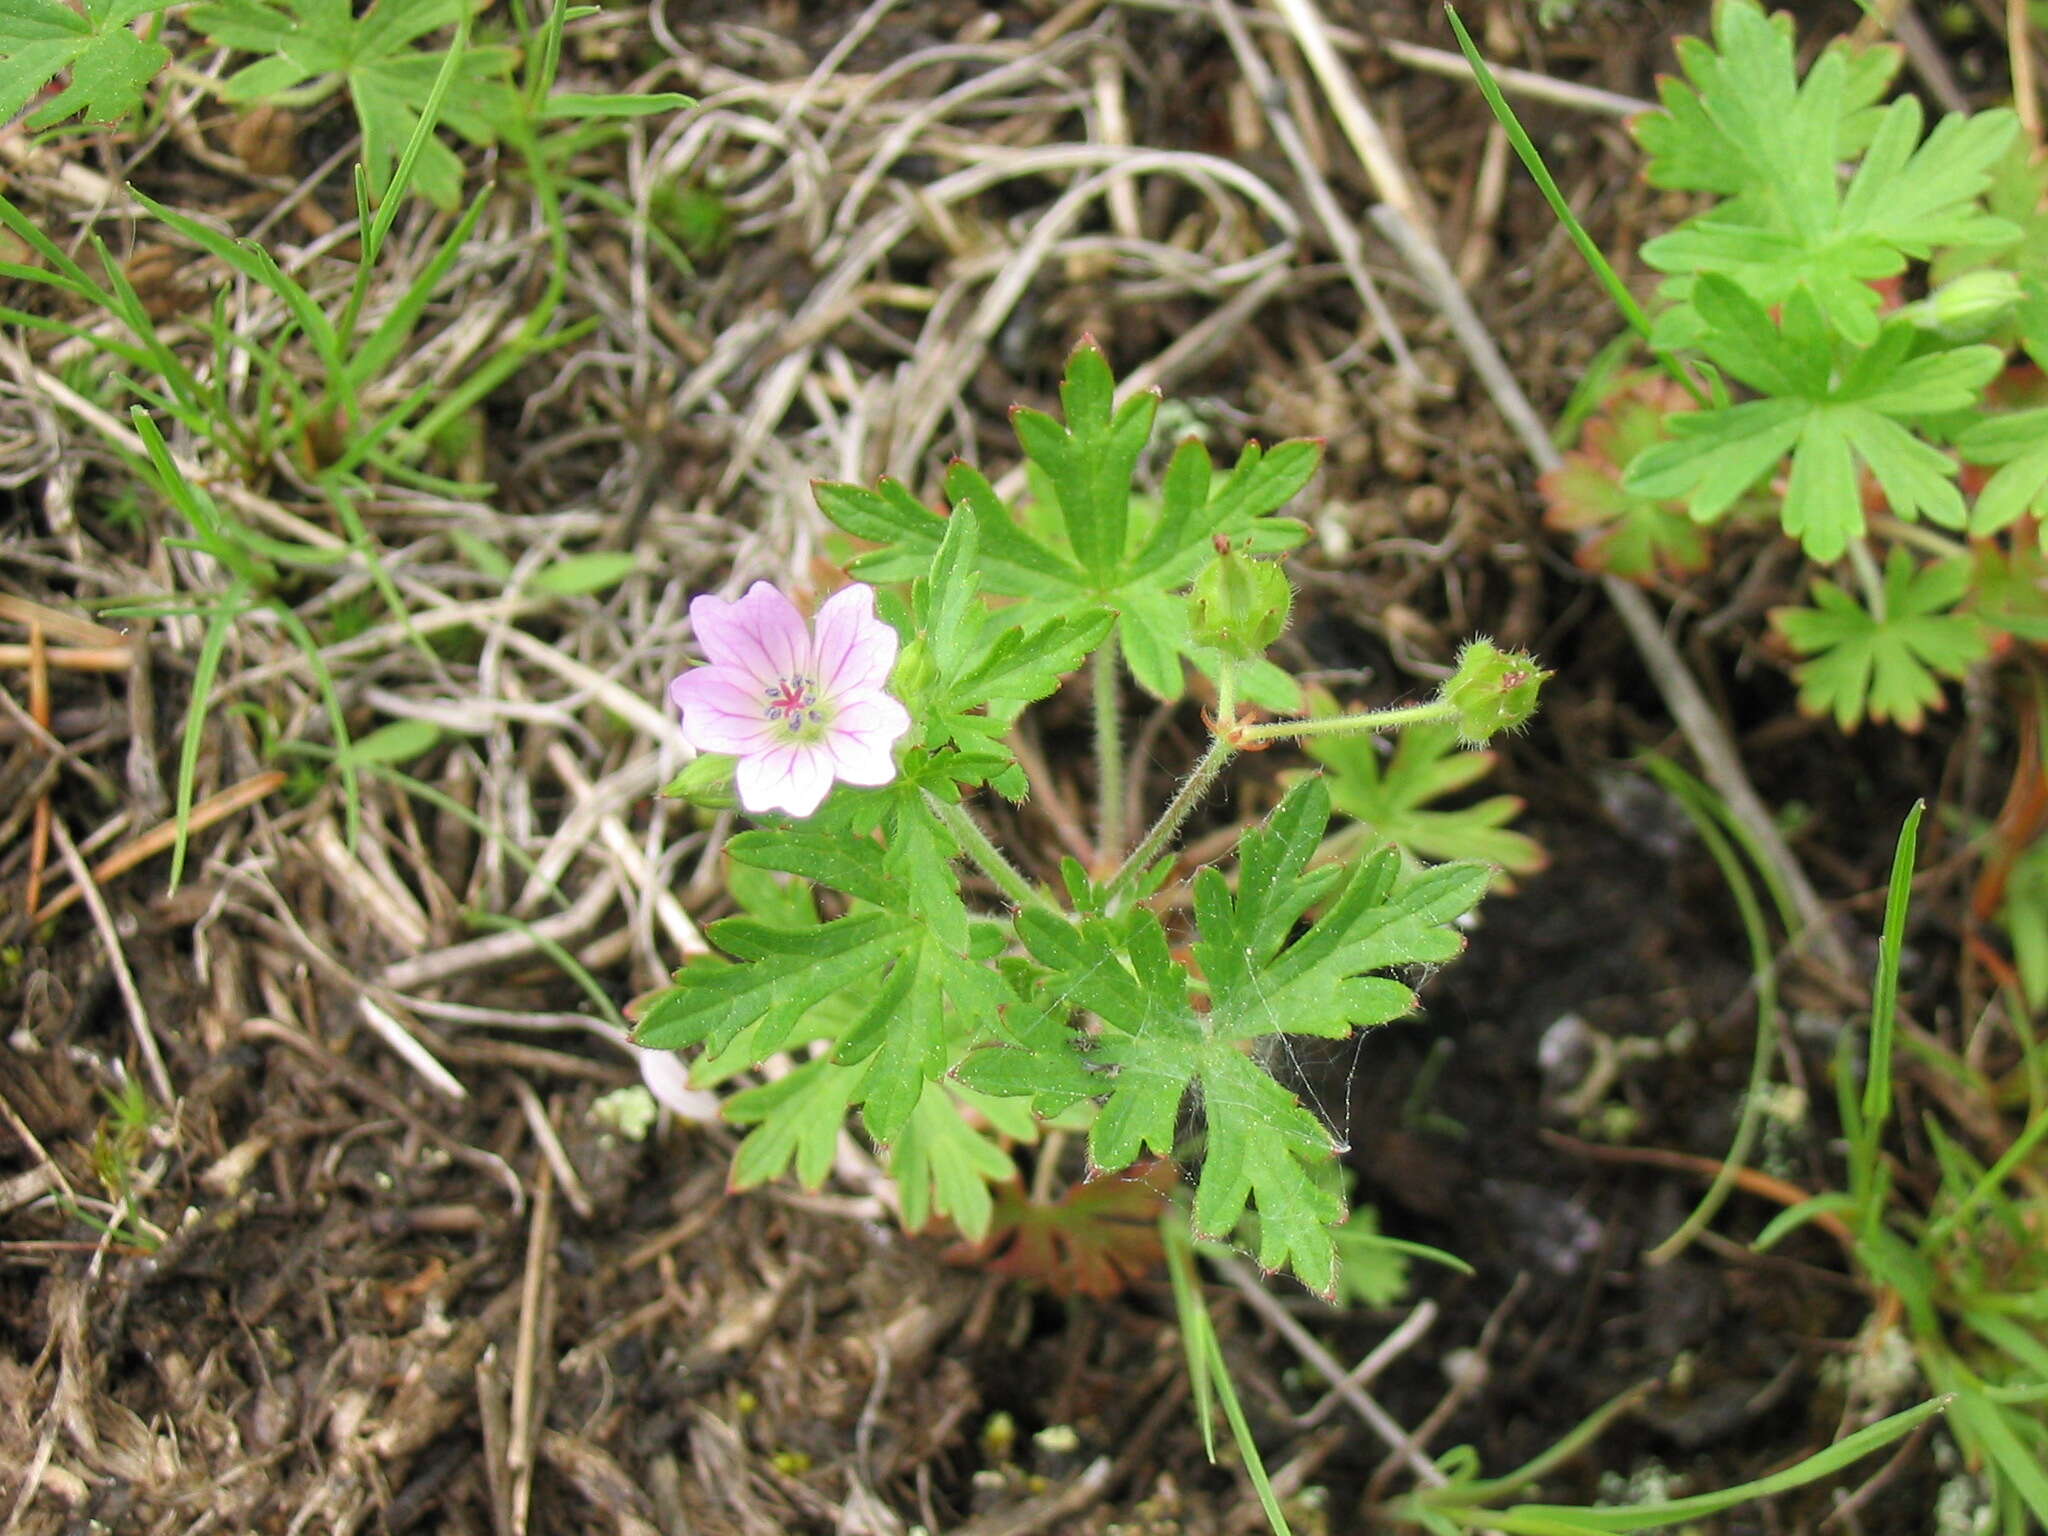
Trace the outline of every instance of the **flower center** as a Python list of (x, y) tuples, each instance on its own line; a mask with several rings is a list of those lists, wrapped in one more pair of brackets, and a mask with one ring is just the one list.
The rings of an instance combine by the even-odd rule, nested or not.
[(799, 675), (779, 679), (764, 689), (765, 715), (770, 722), (779, 726), (789, 738), (799, 740), (816, 740), (829, 722), (832, 713), (820, 699), (813, 679)]

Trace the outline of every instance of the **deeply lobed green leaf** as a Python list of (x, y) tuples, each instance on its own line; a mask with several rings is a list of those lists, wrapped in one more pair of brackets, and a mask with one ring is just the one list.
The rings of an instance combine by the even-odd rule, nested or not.
[(1815, 302), (1800, 293), (1787, 302), (1776, 325), (1755, 298), (1726, 277), (1707, 273), (1694, 288), (1706, 329), (1699, 345), (1716, 366), (1770, 398), (1677, 415), (1668, 420), (1672, 441), (1653, 444), (1632, 460), (1623, 487), (1641, 496), (1685, 498), (1692, 517), (1706, 523), (1719, 518), (1790, 453), (1792, 462), (1781, 513), (1786, 531), (1800, 539), (1810, 558), (1831, 563), (1866, 529), (1859, 466), (1869, 471), (1896, 514), (1960, 529), (1968, 520), (1953, 459), (1908, 429), (1908, 423), (1969, 407), (2005, 361), (1996, 346), (1970, 346), (1913, 356), (1919, 333), (1903, 320), (1886, 325), (1869, 348), (1836, 350)]
[(1941, 561), (1919, 569), (1909, 551), (1896, 547), (1888, 560), (1884, 583), (1885, 611), (1881, 620), (1835, 583), (1817, 580), (1812, 588), (1814, 607), (1778, 609), (1771, 616), (1773, 624), (1807, 660), (1794, 670), (1801, 685), (1800, 705), (1811, 712), (1832, 714), (1839, 726), (1849, 730), (1866, 718), (1897, 723), (1906, 730), (1918, 730), (1928, 708), (1942, 705), (1941, 677), (1960, 678), (1989, 652), (1988, 640), (1977, 618), (1951, 611), (1969, 586), (1972, 569), (1967, 561)]
[[(1489, 750), (1463, 748), (1454, 723), (1408, 726), (1388, 753), (1377, 739), (1365, 735), (1307, 737), (1302, 746), (1323, 768), (1335, 811), (1357, 824), (1334, 835), (1321, 850), (1325, 857), (1351, 857), (1362, 845), (1393, 844), (1408, 869), (1419, 872), (1425, 861), (1473, 860), (1497, 866), (1496, 888), (1512, 889), (1513, 876), (1533, 873), (1546, 863), (1542, 848), (1532, 839), (1507, 827), (1524, 806), (1519, 796), (1496, 795), (1450, 809), (1432, 803), (1467, 788), (1491, 771), (1497, 755)], [(1312, 713), (1319, 717), (1336, 712), (1328, 695), (1312, 696)]]
[[(1156, 400), (1140, 394), (1116, 408), (1113, 381), (1100, 350), (1086, 341), (1073, 353), (1061, 391), (1067, 422), (1028, 409), (1012, 414), (1038, 499), (1021, 510), (1006, 505), (980, 471), (955, 463), (946, 480), (951, 519), (928, 510), (902, 485), (885, 480), (872, 489), (830, 482), (814, 487), (820, 508), (843, 531), (877, 546), (853, 559), (850, 569), (869, 581), (913, 580), (928, 574), (962, 511), (973, 513), (976, 575), (986, 595), (1017, 600), (984, 632), (984, 645), (1007, 627), (1024, 632), (1013, 654), (1082, 654), (1100, 643), (1098, 627), (1114, 629), (1120, 653), (1140, 687), (1163, 700), (1181, 696), (1187, 662), (1213, 670), (1219, 662), (1192, 641), (1180, 592), (1210, 557), (1218, 535), (1254, 553), (1279, 554), (1307, 536), (1303, 524), (1272, 515), (1306, 485), (1320, 461), (1321, 444), (1304, 440), (1282, 442), (1269, 452), (1249, 444), (1230, 473), (1218, 477), (1201, 443), (1183, 442), (1169, 463), (1157, 502), (1131, 495), (1131, 475), (1149, 434)], [(1240, 681), (1246, 696), (1268, 707), (1294, 709), (1299, 692), (1278, 669), (1251, 667)]]
[[(1804, 292), (1835, 334), (1861, 347), (1876, 341), (1880, 298), (1871, 284), (1942, 248), (1994, 244), (2017, 237), (2017, 227), (1985, 210), (1982, 199), (2017, 132), (2017, 117), (2005, 110), (1949, 115), (1922, 141), (1923, 113), (1912, 96), (1875, 106), (1898, 64), (1893, 49), (1858, 53), (1840, 43), (1824, 52), (1802, 81), (1796, 71), (1790, 17), (1766, 17), (1754, 0), (1727, 0), (1716, 11), (1713, 45), (1689, 38), (1678, 49), (1686, 80), (1664, 82), (1662, 112), (1647, 115), (1635, 126), (1655, 184), (1717, 192), (1723, 202), (1641, 249), (1645, 262), (1675, 276), (1664, 292), (1674, 304), (1655, 328), (1660, 346), (1694, 345), (1706, 320), (1691, 278), (1709, 272), (1735, 280), (1762, 305), (1775, 305)], [(1837, 165), (1861, 156), (1846, 187), (1838, 180)]]
[[(1469, 865), (1440, 866), (1396, 888), (1397, 857), (1390, 851), (1343, 872), (1308, 867), (1330, 820), (1330, 798), (1319, 778), (1297, 785), (1267, 822), (1243, 838), (1236, 890), (1214, 869), (1203, 870), (1196, 881), (1195, 974), (1175, 960), (1157, 916), (1142, 907), (1121, 918), (1067, 922), (1030, 909), (1018, 915), (1018, 934), (1049, 978), (1050, 1012), (1086, 1012), (1103, 1026), (1086, 1053), (1093, 1068), (1107, 1074), (1108, 1094), (1090, 1136), (1091, 1158), (1102, 1169), (1124, 1168), (1147, 1152), (1172, 1154), (1184, 1104), (1194, 1095), (1209, 1132), (1194, 1205), (1198, 1231), (1226, 1235), (1250, 1202), (1260, 1211), (1260, 1259), (1268, 1268), (1290, 1267), (1310, 1286), (1327, 1294), (1335, 1284), (1336, 1252), (1331, 1230), (1345, 1212), (1342, 1194), (1326, 1176), (1335, 1148), (1331, 1133), (1267, 1067), (1257, 1043), (1291, 1033), (1339, 1038), (1410, 1012), (1414, 994), (1386, 972), (1408, 965), (1441, 963), (1463, 946), (1451, 922), (1479, 900), (1490, 871)], [(1295, 931), (1311, 908), (1328, 903), (1304, 933)]]
[(25, 122), (31, 132), (47, 128), (75, 115), (91, 122), (117, 122), (139, 108), (143, 90), (171, 58), (164, 44), (133, 31), (132, 22), (165, 9), (167, 0), (86, 0), (83, 14), (58, 0), (0, 0), (0, 124), (10, 120), (58, 75), (68, 68), (72, 78), (59, 94), (35, 110)]

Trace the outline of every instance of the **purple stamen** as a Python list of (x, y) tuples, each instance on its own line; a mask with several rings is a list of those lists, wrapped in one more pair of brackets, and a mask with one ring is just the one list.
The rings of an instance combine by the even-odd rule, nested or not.
[(806, 714), (814, 705), (810, 679), (802, 677), (780, 679), (764, 692), (768, 701), (766, 713), (770, 719), (782, 721), (794, 728), (803, 728)]

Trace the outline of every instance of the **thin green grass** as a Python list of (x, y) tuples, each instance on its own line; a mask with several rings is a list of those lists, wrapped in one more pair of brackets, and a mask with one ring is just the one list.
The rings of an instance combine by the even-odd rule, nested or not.
[(1401, 1511), (1433, 1534), (1467, 1530), (1496, 1530), (1516, 1536), (1595, 1536), (1659, 1530), (1709, 1518), (1749, 1502), (1787, 1492), (1840, 1473), (1863, 1458), (1892, 1444), (1950, 1405), (1938, 1397), (1858, 1431), (1781, 1472), (1726, 1489), (1682, 1499), (1609, 1508), (1527, 1504), (1500, 1509), (1452, 1502), (1461, 1485), (1414, 1497)]
[[(1643, 759), (1643, 766), (1685, 811), (1722, 873), (1738, 909), (1750, 955), (1756, 1002), (1756, 1023), (1750, 1072), (1734, 1137), (1715, 1177), (1696, 1207), (1670, 1236), (1644, 1255), (1651, 1264), (1669, 1263), (1709, 1225), (1735, 1186), (1759, 1133), (1772, 1058), (1778, 1049), (1781, 1021), (1777, 989), (1777, 969), (1761, 904), (1742, 858), (1725, 830), (1732, 821), (1725, 806), (1709, 787), (1673, 764), (1654, 755)], [(1749, 849), (1751, 866), (1767, 873), (1772, 867)], [(1779, 891), (1781, 917), (1789, 917), (1789, 903)]]
[[(361, 513), (361, 469), (438, 494), (474, 496), (488, 491), (424, 473), (415, 463), (442, 428), (476, 405), (527, 360), (585, 334), (592, 322), (552, 329), (566, 286), (569, 237), (531, 124), (512, 135), (527, 157), (551, 257), (545, 290), (514, 336), (452, 387), (427, 382), (370, 417), (364, 407), (375, 381), (402, 359), (477, 227), (489, 190), (478, 194), (367, 335), (361, 333), (383, 256), (468, 45), (469, 16), (465, 10), (383, 198), (373, 208), (361, 166), (355, 168), (361, 250), (345, 301), (335, 317), (258, 242), (236, 238), (136, 190), (131, 195), (151, 217), (281, 304), (288, 319), (278, 335), (261, 344), (230, 324), (223, 293), (200, 326), (213, 362), (210, 378), (195, 371), (166, 340), (116, 259), (94, 238), (104, 286), (3, 196), (0, 221), (43, 265), (0, 264), (0, 275), (51, 290), (117, 321), (126, 336), (8, 309), (0, 317), (87, 343), (115, 371), (109, 381), (138, 403), (129, 411), (145, 453), (116, 438), (112, 445), (133, 472), (182, 518), (192, 537), (167, 541), (206, 554), (228, 578), (220, 590), (186, 602), (124, 604), (108, 610), (118, 615), (179, 608), (206, 618), (180, 737), (170, 884), (175, 889), (183, 877), (203, 732), (230, 637), (241, 619), (258, 609), (271, 614), (305, 657), (333, 737), (351, 846), (361, 825), (360, 789), (343, 700), (314, 636), (283, 592), (287, 576), (360, 563), (397, 624), (422, 655), (431, 655)], [(323, 426), (340, 423), (344, 434), (336, 456), (315, 470), (315, 485), (346, 543), (333, 551), (271, 537), (226, 512), (169, 450), (156, 414), (226, 455), (241, 473), (255, 472), (281, 447), (311, 441)], [(530, 56), (526, 100), (545, 117), (567, 9), (557, 2), (543, 20), (537, 56)], [(237, 355), (253, 364), (254, 402), (231, 400), (225, 392)], [(296, 338), (312, 351), (319, 388), (306, 388), (284, 351)], [(634, 116), (683, 103), (683, 97), (621, 97), (616, 112)]]
[(1159, 1219), (1162, 1242), (1205, 1450), (1212, 1464), (1216, 1459), (1215, 1410), (1221, 1408), (1264, 1513), (1275, 1536), (1291, 1536), (1291, 1529), (1272, 1486), (1231, 1377), (1202, 1294), (1187, 1209), (1171, 1204)]
[(470, 925), (488, 932), (513, 931), (522, 934), (583, 991), (604, 1018), (623, 1035), (631, 1035), (632, 1027), (601, 982), (564, 947), (522, 920), (499, 914), (472, 912), (465, 916)]
[[(1447, 3), (1444, 9), (1460, 47), (1473, 70), (1476, 84), (1520, 159), (1541, 190), (1553, 212), (1631, 330), (1648, 346), (1652, 330), (1647, 316), (1569, 204), (1466, 29), (1454, 6)], [(1666, 351), (1650, 348), (1657, 364), (1703, 406), (1707, 397), (1687, 371)]]
[[(489, 842), (529, 879), (538, 884), (560, 908), (570, 907), (571, 901), (535, 858), (504, 832), (470, 807), (431, 784), (403, 771), (397, 764), (431, 748), (433, 740), (415, 750), (386, 748), (381, 742), (390, 740), (395, 729), (425, 722), (401, 721), (354, 739), (348, 752), (353, 769), (362, 775), (383, 782), (457, 820), (484, 841)], [(274, 748), (281, 757), (302, 757), (335, 765), (340, 754), (322, 745), (303, 742), (278, 742)], [(426, 726), (438, 739), (438, 729)]]
[(1990, 1471), (1996, 1529), (2004, 1536), (2021, 1536), (2048, 1523), (2048, 1420), (2038, 1411), (2048, 1393), (2048, 1262), (2037, 1233), (2047, 1207), (2037, 1174), (2026, 1199), (2007, 1193), (2048, 1134), (2048, 1115), (2037, 1111), (2002, 1154), (1986, 1167), (1930, 1115), (1922, 1123), (1940, 1178), (1924, 1212), (1893, 1177), (1884, 1141), (1896, 1110), (1899, 978), (1922, 805), (1907, 815), (1894, 855), (1864, 1051), (1860, 1062), (1847, 1033), (1833, 1066), (1848, 1163), (1847, 1189), (1818, 1196), (1767, 1224), (1754, 1246), (1763, 1251), (1823, 1212), (1841, 1215), (1854, 1230), (1857, 1264), (1874, 1288), (1893, 1295), (1928, 1383), (1951, 1400), (1953, 1432), (1967, 1454)]

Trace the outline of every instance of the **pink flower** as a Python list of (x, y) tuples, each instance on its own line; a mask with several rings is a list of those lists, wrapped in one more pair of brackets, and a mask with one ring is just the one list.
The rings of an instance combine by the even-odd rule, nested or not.
[(899, 636), (875, 616), (874, 591), (868, 585), (850, 584), (825, 601), (810, 627), (789, 598), (768, 582), (757, 582), (735, 603), (708, 595), (693, 599), (690, 610), (696, 637), (710, 665), (686, 672), (670, 684), (670, 699), (681, 712), (683, 735), (696, 750), (736, 755), (735, 786), (741, 805), (752, 814), (778, 809), (803, 818), (818, 809), (834, 781), (877, 787), (895, 778), (893, 744), (911, 728), (909, 714), (884, 688), (899, 651)]

